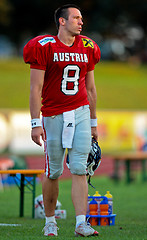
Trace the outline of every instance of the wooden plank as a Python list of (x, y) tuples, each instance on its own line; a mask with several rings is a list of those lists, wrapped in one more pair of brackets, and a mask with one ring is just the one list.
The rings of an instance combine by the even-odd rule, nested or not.
[(127, 152), (123, 151), (125, 152), (115, 153), (111, 153), (103, 154), (111, 157), (115, 160), (121, 160), (119, 161), (123, 160), (121, 161), (132, 160), (142, 160), (147, 159), (147, 151), (139, 151)]
[(44, 173), (44, 170), (42, 169), (9, 169), (7, 170), (0, 170), (0, 174), (9, 174), (14, 175), (18, 173), (26, 175), (31, 175), (38, 174), (36, 175)]

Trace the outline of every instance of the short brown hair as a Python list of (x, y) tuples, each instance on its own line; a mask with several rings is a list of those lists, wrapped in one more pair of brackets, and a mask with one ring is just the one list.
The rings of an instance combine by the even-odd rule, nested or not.
[(73, 4), (68, 4), (64, 5), (55, 10), (54, 17), (57, 28), (58, 30), (59, 28), (59, 18), (62, 17), (66, 19), (67, 21), (68, 19), (68, 8), (75, 8), (79, 10), (80, 11), (81, 11), (79, 7), (77, 5)]

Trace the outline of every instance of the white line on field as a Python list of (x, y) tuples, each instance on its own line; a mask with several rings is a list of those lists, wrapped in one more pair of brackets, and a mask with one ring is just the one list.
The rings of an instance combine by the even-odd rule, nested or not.
[(21, 224), (12, 224), (0, 223), (0, 226), (21, 226)]

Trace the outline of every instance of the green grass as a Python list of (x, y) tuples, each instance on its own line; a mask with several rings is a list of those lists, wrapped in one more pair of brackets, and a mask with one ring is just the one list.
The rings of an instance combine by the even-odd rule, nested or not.
[[(96, 65), (95, 74), (95, 80), (97, 89), (97, 93), (98, 97), (97, 104), (98, 109), (123, 109), (142, 110), (147, 109), (147, 96), (146, 92), (147, 86), (147, 70), (146, 66), (140, 65), (142, 66), (132, 65), (127, 63), (109, 62), (103, 62), (103, 61)], [(17, 59), (0, 60), (0, 75), (1, 79), (0, 98), (0, 108), (29, 109), (29, 81), (30, 75), (29, 66), (24, 63), (22, 58)]]
[[(114, 226), (95, 226), (94, 228), (99, 231), (100, 235), (99, 237), (90, 237), (87, 239), (116, 240), (143, 240), (147, 239), (147, 183), (142, 183), (140, 177), (134, 182), (129, 185), (126, 185), (123, 180), (118, 184), (115, 183), (111, 180), (105, 177), (92, 177), (92, 184), (94, 184), (97, 189), (103, 196), (109, 189), (113, 196), (114, 212), (117, 214), (115, 224)], [(13, 223), (22, 224), (22, 226), (16, 227), (5, 227), (0, 226), (0, 239), (5, 240), (11, 239), (14, 240), (18, 240), (22, 239), (27, 240), (35, 240), (48, 239), (44, 237), (41, 231), (44, 226), (44, 220), (36, 219), (31, 219), (31, 195), (26, 193), (25, 202), (25, 218), (18, 218), (19, 212), (19, 190), (15, 187), (5, 187), (4, 191), (0, 191), (0, 223)], [(66, 240), (74, 240), (75, 215), (74, 210), (71, 199), (71, 180), (60, 180), (60, 187), (59, 200), (62, 204), (62, 209), (67, 209), (67, 219), (63, 220), (58, 220), (59, 236), (55, 239)], [(41, 194), (41, 185), (37, 183), (37, 190), (36, 195)], [(93, 195), (95, 192), (94, 188), (89, 187), (89, 194)]]
[(29, 106), (29, 84), (30, 86), (29, 79), (30, 74), (29, 67), (29, 66), (25, 64), (24, 63), (22, 58), (18, 59), (0, 60), (0, 76), (1, 80), (0, 97), (0, 108), (5, 108), (24, 109), (22, 108), (27, 109)]
[(147, 70), (146, 66), (141, 66), (131, 65), (127, 63), (109, 62), (103, 62), (98, 64), (95, 70), (95, 77), (97, 90), (98, 100), (97, 104), (98, 108), (115, 109), (123, 109), (142, 110), (147, 109), (147, 96), (146, 92), (147, 86)]
[[(114, 213), (117, 213), (115, 226), (105, 227), (96, 226), (95, 229), (99, 231), (100, 235), (99, 237), (88, 238), (105, 240), (109, 239), (116, 240), (147, 240), (147, 183), (142, 183), (140, 179), (129, 185), (125, 185), (123, 181), (119, 184), (115, 184), (107, 178), (92, 177), (92, 183), (101, 194), (105, 194), (108, 189), (114, 195)], [(106, 62), (101, 62), (96, 66), (95, 73), (95, 78), (97, 89), (98, 101), (96, 106), (100, 109), (121, 109), (142, 110), (147, 109), (147, 96), (146, 92), (147, 86), (147, 70), (146, 66), (142, 66), (130, 65), (126, 63)], [(27, 194), (25, 198), (25, 218), (19, 218), (19, 192), (17, 188), (13, 186), (14, 187), (5, 187), (4, 191), (0, 191), (0, 223), (17, 223), (23, 225), (20, 227), (4, 227), (0, 226), (0, 239), (5, 240), (11, 239), (16, 240), (24, 239), (29, 240), (46, 239), (41, 232), (44, 225), (44, 220), (36, 219), (35, 220), (31, 219), (31, 206), (32, 202), (31, 195)], [(0, 60), (0, 76), (1, 80), (0, 97), (0, 108), (27, 109), (29, 108), (29, 67), (24, 63), (22, 59), (14, 59), (12, 60)], [(71, 180), (62, 180), (60, 183), (60, 188), (59, 199), (62, 204), (62, 208), (67, 210), (67, 220), (58, 220), (59, 231), (59, 235), (56, 239), (66, 240), (71, 240), (75, 239), (73, 232), (74, 232), (75, 222), (75, 214), (71, 199)], [(38, 183), (37, 188), (36, 196), (41, 194), (41, 185)], [(89, 187), (89, 194), (93, 195), (96, 191)]]

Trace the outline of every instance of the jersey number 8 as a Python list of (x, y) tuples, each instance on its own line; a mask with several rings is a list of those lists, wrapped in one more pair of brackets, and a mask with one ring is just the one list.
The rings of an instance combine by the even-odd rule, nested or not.
[[(67, 65), (64, 69), (63, 74), (63, 78), (61, 84), (61, 91), (66, 95), (74, 95), (78, 92), (79, 88), (78, 89), (79, 82), (78, 82), (80, 75), (80, 69), (78, 65)], [(73, 89), (68, 89), (68, 83), (72, 83), (71, 82), (73, 83)], [(74, 76), (69, 76), (69, 72), (72, 71), (74, 71)]]

